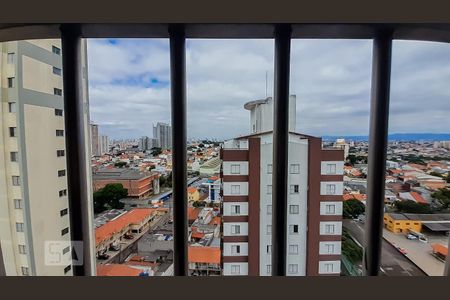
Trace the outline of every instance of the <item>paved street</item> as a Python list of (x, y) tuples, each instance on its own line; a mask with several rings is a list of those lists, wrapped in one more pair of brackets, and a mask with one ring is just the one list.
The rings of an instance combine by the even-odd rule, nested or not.
[(441, 237), (433, 237), (427, 235), (429, 242), (427, 243), (421, 242), (417, 240), (409, 240), (405, 238), (404, 234), (395, 234), (385, 229), (383, 234), (384, 238), (393, 243), (403, 248), (407, 251), (408, 258), (412, 260), (416, 264), (430, 276), (442, 276), (444, 271), (445, 264), (437, 259), (431, 255), (431, 244), (437, 242), (444, 245), (447, 245), (448, 239)]
[[(390, 244), (387, 241), (383, 240), (382, 247), (382, 257), (381, 268), (384, 274), (388, 276), (427, 276), (421, 269), (416, 266), (407, 258), (402, 254), (394, 247)], [(343, 225), (354, 238), (361, 244), (363, 244), (364, 238), (364, 224), (353, 220), (343, 219)]]

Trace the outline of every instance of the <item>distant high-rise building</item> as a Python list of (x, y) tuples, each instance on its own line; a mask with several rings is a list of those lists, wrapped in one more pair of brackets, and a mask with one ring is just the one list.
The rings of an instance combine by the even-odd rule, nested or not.
[(108, 153), (109, 153), (109, 137), (105, 135), (100, 135), (100, 154), (102, 155)]
[[(60, 40), (35, 40), (0, 43), (0, 111), (0, 265), (7, 275), (72, 275), (70, 225), (68, 195), (64, 113), (61, 44)], [(65, 244), (62, 252), (68, 264), (60, 265), (49, 264), (47, 260), (50, 250), (58, 252), (58, 245)], [(81, 61), (84, 69), (86, 65), (86, 46), (83, 40), (84, 50)], [(87, 88), (87, 81), (83, 81), (83, 88)], [(46, 242), (53, 242), (51, 250)]]
[(160, 122), (159, 122), (154, 126), (153, 127), (153, 138), (157, 140), (157, 147), (159, 147), (163, 149), (171, 149), (172, 145), (172, 137), (171, 126), (168, 124)]
[(159, 147), (159, 145), (158, 140), (154, 138), (150, 138), (146, 136), (144, 136), (140, 138), (138, 142), (138, 148), (143, 151), (151, 150), (151, 149), (155, 147)]
[(90, 129), (91, 147), (91, 152), (93, 156), (97, 156), (101, 155), (100, 150), (100, 140), (98, 126), (97, 124), (91, 123), (90, 125)]
[[(265, 100), (248, 102), (244, 107), (251, 112), (251, 128), (252, 134), (225, 141), (221, 153), (222, 164), (223, 226), (223, 275), (271, 276), (272, 226), (272, 206), (277, 204), (272, 202), (273, 123), (271, 117), (273, 113), (273, 104), (270, 98)], [(286, 271), (288, 276), (321, 275), (339, 275), (341, 270), (340, 265), (342, 223), (343, 165), (344, 155), (343, 150), (323, 150), (321, 138), (295, 133), (295, 97), (291, 96), (290, 107), (290, 129), (288, 151), (288, 184), (287, 189), (288, 199)]]

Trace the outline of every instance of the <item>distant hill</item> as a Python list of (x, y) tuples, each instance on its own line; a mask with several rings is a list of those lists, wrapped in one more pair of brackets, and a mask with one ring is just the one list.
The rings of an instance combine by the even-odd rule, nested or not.
[[(419, 140), (428, 141), (450, 141), (450, 133), (441, 133), (437, 134), (431, 133), (393, 133), (388, 136), (388, 141), (421, 141)], [(323, 136), (322, 139), (324, 141), (334, 141), (339, 138), (344, 138), (345, 140), (362, 141), (368, 141), (368, 136)]]

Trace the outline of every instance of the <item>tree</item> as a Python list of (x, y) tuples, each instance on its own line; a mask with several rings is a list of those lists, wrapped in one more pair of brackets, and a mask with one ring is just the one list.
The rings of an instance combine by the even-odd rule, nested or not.
[(427, 204), (418, 203), (412, 200), (407, 200), (403, 201), (396, 201), (394, 204), (398, 212), (407, 213), (413, 213), (428, 214), (432, 213), (430, 206)]
[(362, 248), (357, 245), (350, 236), (348, 232), (344, 229), (343, 231), (342, 238), (342, 254), (352, 262), (355, 264), (359, 264), (362, 260), (363, 255)]
[(438, 177), (443, 178), (443, 175), (437, 172), (432, 171), (431, 173), (430, 171), (430, 175)]
[(351, 199), (343, 202), (343, 217), (348, 219), (355, 218), (364, 213), (365, 211), (365, 205), (361, 202), (355, 199)]
[(161, 187), (172, 187), (172, 173), (169, 173), (167, 176), (163, 175), (160, 176), (159, 181)]
[(447, 175), (446, 180), (447, 183), (450, 183), (450, 171)]
[(352, 165), (353, 165), (357, 162), (356, 157), (356, 155), (352, 154), (351, 154), (347, 156), (347, 161)]
[(443, 209), (447, 209), (450, 208), (450, 189), (444, 188), (442, 189), (440, 189), (432, 194), (432, 197), (437, 200), (441, 204)]
[(196, 208), (201, 207), (205, 207), (206, 205), (207, 204), (203, 201), (194, 201), (192, 205), (194, 205), (192, 206)]
[(122, 168), (123, 167), (127, 165), (127, 163), (122, 161), (118, 161), (120, 162), (117, 162), (113, 165), (116, 167)]
[(162, 153), (162, 149), (159, 147), (155, 147), (151, 148), (151, 154), (152, 156), (156, 156)]
[(124, 205), (120, 200), (128, 196), (128, 190), (124, 188), (122, 184), (118, 183), (113, 184), (108, 184), (98, 191), (94, 192), (93, 196), (94, 200), (94, 209), (95, 213), (99, 213), (107, 209), (123, 209)]

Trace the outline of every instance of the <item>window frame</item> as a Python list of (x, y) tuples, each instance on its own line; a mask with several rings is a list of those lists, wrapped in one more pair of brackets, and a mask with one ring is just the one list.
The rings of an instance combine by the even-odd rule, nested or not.
[(237, 175), (241, 174), (240, 168), (240, 164), (231, 164), (230, 167), (230, 174)]
[(295, 204), (291, 204), (290, 206), (289, 204), (289, 214), (299, 214), (299, 205)]
[(300, 164), (290, 164), (290, 174), (300, 174)]

